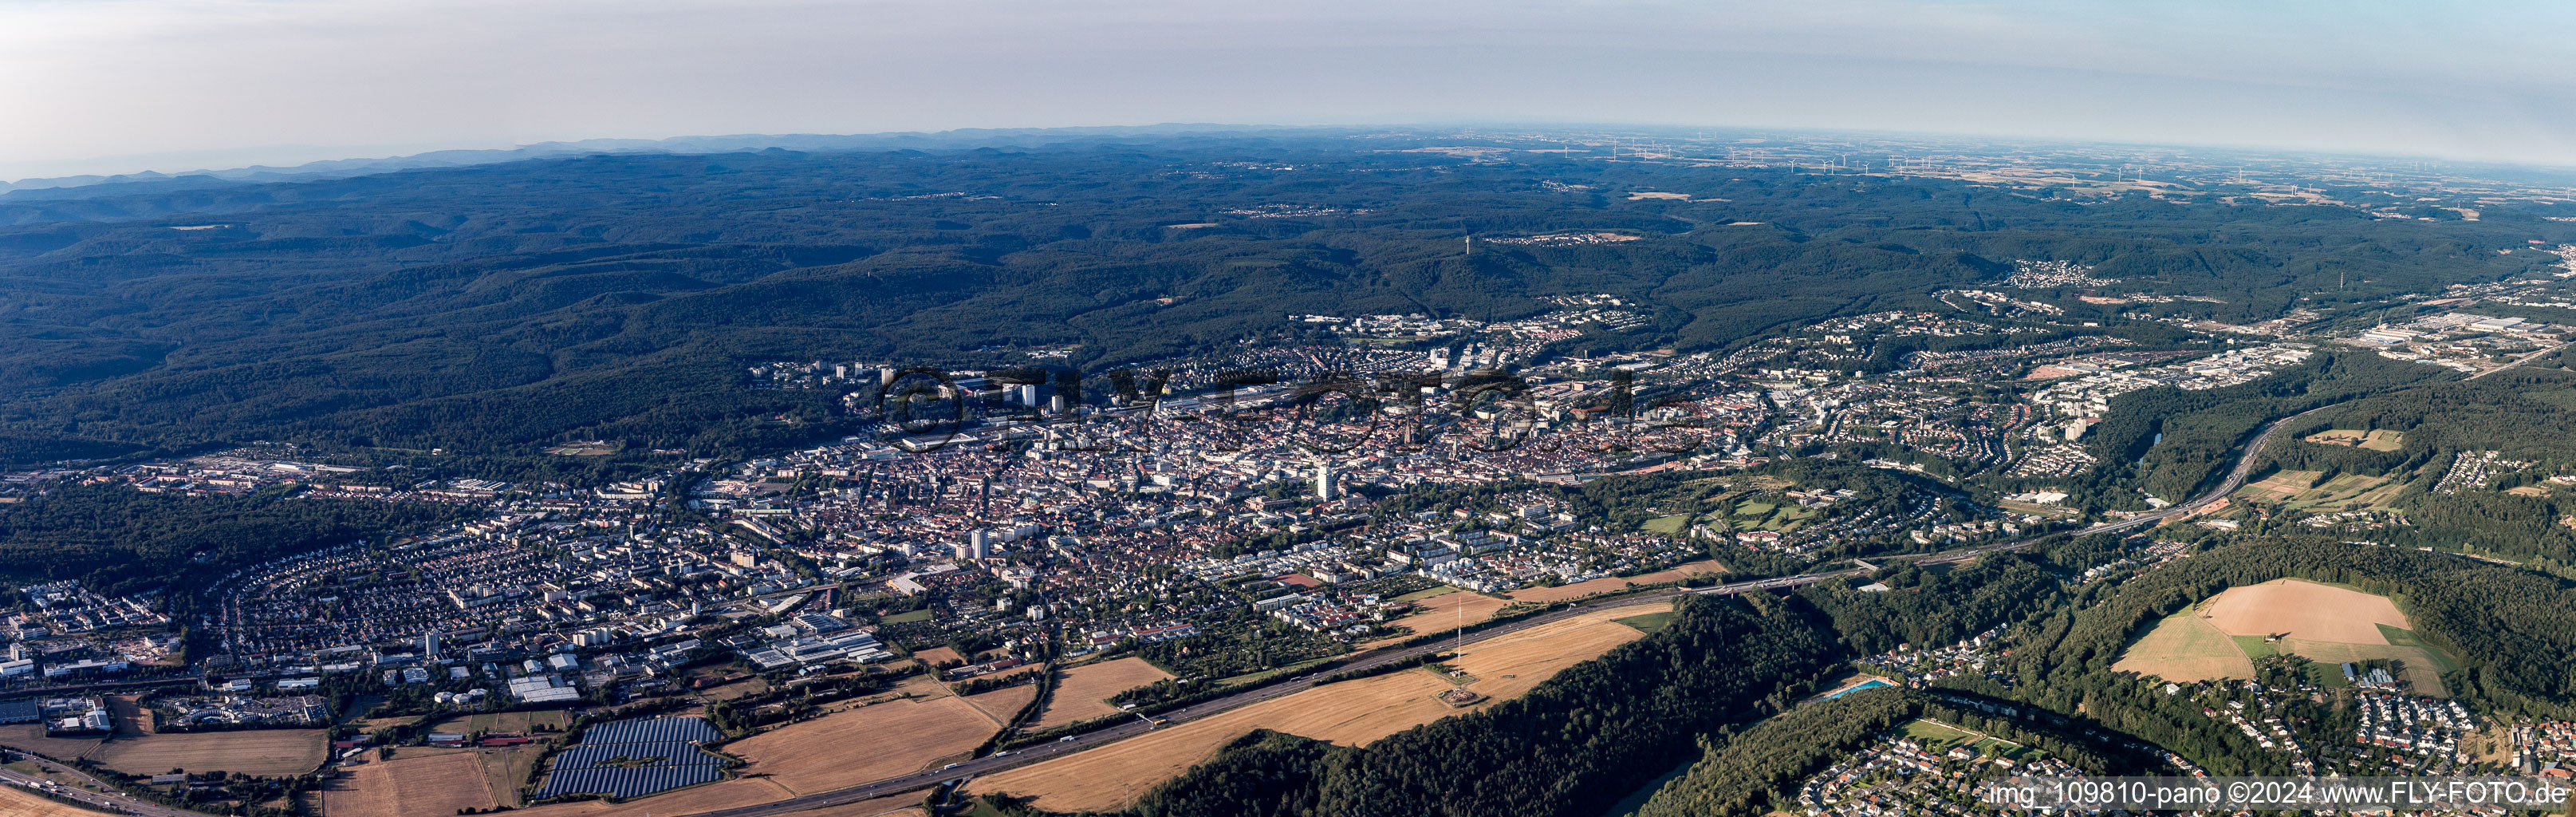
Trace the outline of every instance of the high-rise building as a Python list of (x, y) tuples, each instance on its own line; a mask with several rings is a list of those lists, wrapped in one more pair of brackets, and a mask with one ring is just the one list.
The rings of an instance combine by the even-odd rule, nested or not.
[(440, 634), (432, 629), (424, 634), (421, 641), (421, 647), (424, 660), (435, 661), (441, 653)]
[(1330, 464), (1326, 461), (1318, 461), (1314, 485), (1317, 499), (1327, 501), (1337, 499), (1337, 487)]

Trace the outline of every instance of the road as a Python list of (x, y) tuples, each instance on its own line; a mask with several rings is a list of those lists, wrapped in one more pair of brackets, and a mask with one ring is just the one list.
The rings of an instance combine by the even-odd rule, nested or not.
[[(937, 784), (997, 772), (1139, 735), (1160, 727), (1142, 716), (1118, 725), (1081, 734), (1073, 740), (1034, 745), (1005, 755), (994, 755), (935, 770), (924, 771), (850, 788), (812, 794), (770, 803), (699, 813), (690, 817), (763, 817), (843, 804), (925, 789)], [(1158, 716), (1174, 725), (1314, 688), (1314, 674), (1328, 675), (1383, 666), (1431, 652), (1457, 647), (1460, 641), (1444, 639), (1428, 644), (1372, 652), (1349, 664), (1265, 686)], [(1634, 604), (1675, 597), (1686, 591), (1668, 590), (1615, 598), (1535, 615), (1468, 634), (1465, 643), (1474, 643), (1577, 616), (1605, 604)]]
[[(126, 813), (151, 817), (206, 817), (203, 813), (181, 809), (135, 799), (120, 793), (105, 794), (71, 786), (62, 786), (52, 794), (81, 802), (112, 813)], [(75, 768), (37, 756), (18, 753), (23, 758), (56, 773), (82, 780), (114, 793), (115, 788)], [(45, 781), (41, 778), (6, 769), (0, 769), (0, 780), (40, 787)]]
[(2576, 346), (2576, 339), (2524, 355), (2503, 366), (2465, 378), (2467, 380), (2475, 380), (2513, 368), (2540, 357)]
[[(921, 790), (941, 783), (994, 773), (1142, 734), (1157, 727), (1142, 717), (1136, 720), (1080, 735), (1072, 741), (1036, 745), (1010, 754), (975, 759), (938, 770), (925, 771), (855, 787), (797, 797), (771, 803), (701, 813), (690, 817), (767, 817)], [(2303, 418), (2338, 407), (2337, 402), (2268, 422), (2245, 444), (2233, 467), (2219, 485), (2194, 499), (2141, 515), (2075, 530), (1929, 553), (1870, 557), (1882, 561), (1905, 560), (1936, 564), (1970, 561), (1990, 553), (2019, 550), (2062, 537), (2112, 533), (2148, 528), (2209, 509), (2242, 487), (2254, 469), (2260, 454), (2281, 432)], [(1690, 590), (1670, 590), (1596, 600), (1469, 634), (1464, 642), (1473, 643), (1582, 614), (1597, 606), (1634, 604), (1688, 594), (1732, 595), (1754, 590), (1776, 590), (1866, 574), (1868, 569), (1852, 569), (1737, 582)], [(1303, 691), (1315, 685), (1311, 675), (1260, 687), (1160, 716), (1172, 723), (1184, 722)], [(1430, 644), (1375, 653), (1331, 672), (1372, 668), (1459, 644), (1444, 639)], [(2572, 341), (2520, 357), (2507, 365), (2467, 379), (2490, 375), (2575, 345)]]

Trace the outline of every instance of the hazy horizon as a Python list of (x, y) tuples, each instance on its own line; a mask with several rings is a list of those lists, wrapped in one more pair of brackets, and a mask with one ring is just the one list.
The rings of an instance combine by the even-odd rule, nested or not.
[(2576, 166), (2576, 94), (2563, 75), (2576, 46), (2560, 37), (2576, 8), (2548, 5), (2172, 4), (2136, 9), (2007, 2), (1912, 3), (1836, 0), (1787, 7), (1738, 3), (1318, 3), (1262, 8), (1141, 0), (1075, 5), (1024, 0), (826, 4), (791, 0), (719, 5), (689, 0), (547, 3), (271, 0), (37, 0), (0, 6), (0, 68), (21, 79), (0, 139), (0, 178), (185, 171), (610, 138), (652, 139), (713, 134), (853, 134), (1203, 122), (1301, 127), (1494, 122), (1612, 123), (1654, 127), (1858, 130), (2140, 144), (2247, 147)]

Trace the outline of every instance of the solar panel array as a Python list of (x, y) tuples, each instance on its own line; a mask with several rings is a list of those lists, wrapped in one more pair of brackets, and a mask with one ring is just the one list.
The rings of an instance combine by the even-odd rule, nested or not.
[(720, 734), (701, 717), (660, 717), (609, 722), (589, 726), (583, 732), (581, 744), (635, 743), (640, 742), (707, 742), (719, 739)]
[(630, 769), (604, 768), (557, 771), (550, 774), (547, 783), (537, 794), (540, 799), (572, 794), (599, 794), (629, 799), (683, 787), (714, 782), (723, 778), (721, 766), (701, 765), (638, 768)]
[(555, 755), (556, 770), (653, 766), (721, 765), (725, 759), (709, 753), (692, 744), (668, 742), (606, 744), (594, 745), (586, 743), (570, 747)]
[(586, 727), (580, 742), (557, 753), (544, 786), (536, 794), (541, 799), (573, 794), (600, 794), (623, 798), (634, 798), (722, 779), (725, 759), (693, 744), (719, 739), (719, 733), (701, 718), (670, 717), (609, 722)]

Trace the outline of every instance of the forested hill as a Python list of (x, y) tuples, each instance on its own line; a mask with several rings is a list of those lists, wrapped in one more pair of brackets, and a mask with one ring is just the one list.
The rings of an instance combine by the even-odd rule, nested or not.
[[(1419, 139), (1240, 135), (1125, 143), (1091, 139), (1041, 149), (594, 156), (288, 183), (0, 199), (0, 384), (0, 461), (23, 462), (256, 439), (339, 445), (519, 452), (550, 440), (597, 437), (718, 454), (785, 445), (828, 432), (829, 394), (744, 389), (743, 367), (766, 360), (874, 358), (968, 364), (1036, 347), (1080, 344), (1069, 363), (1089, 367), (1176, 355), (1297, 327), (1284, 314), (1420, 312), (1495, 320), (1537, 311), (1533, 295), (1607, 293), (1648, 303), (1655, 319), (1626, 342), (1710, 349), (1829, 314), (1927, 306), (1926, 292), (1999, 279), (2014, 258), (2068, 259), (2163, 290), (2222, 299), (2154, 306), (2232, 320), (2271, 317), (2300, 298), (2359, 300), (2517, 274), (2537, 261), (2491, 251), (2556, 226), (2498, 207), (2479, 222), (2381, 222), (2350, 208), (2175, 203), (2142, 197), (2088, 203), (1953, 182), (1618, 161), (1602, 154), (1513, 152), (1507, 162), (1435, 150)], [(1620, 230), (1642, 240), (1567, 248), (1481, 244), (1467, 256), (1461, 238)], [(1691, 198), (1631, 198), (1639, 190)]]

